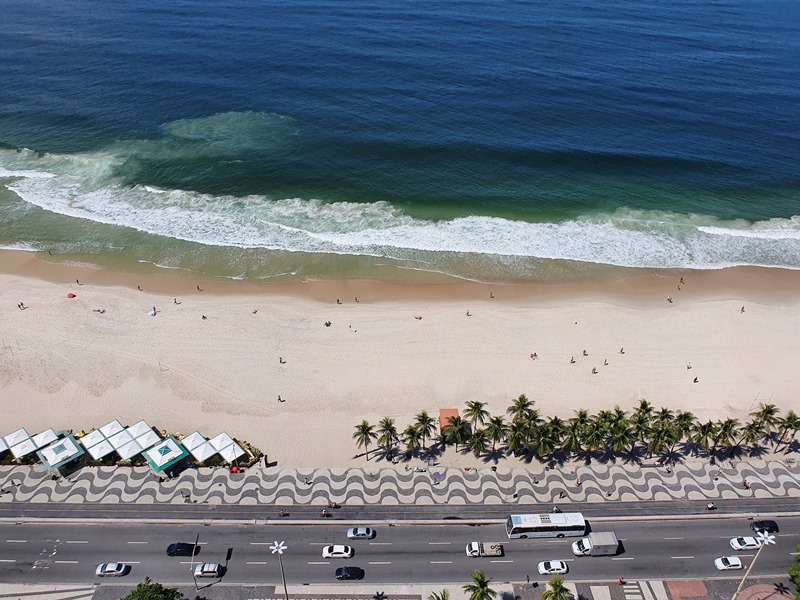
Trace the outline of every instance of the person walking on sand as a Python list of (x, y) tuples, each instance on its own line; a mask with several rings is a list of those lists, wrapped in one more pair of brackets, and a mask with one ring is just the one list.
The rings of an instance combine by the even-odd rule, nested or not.
[(745, 312), (745, 308), (746, 307), (742, 306), (740, 312), (743, 313)]
[(177, 298), (174, 298), (174, 304), (177, 305), (181, 304), (178, 300), (177, 302)]
[(619, 351), (620, 354), (625, 354), (624, 349), (624, 347), (621, 347)]

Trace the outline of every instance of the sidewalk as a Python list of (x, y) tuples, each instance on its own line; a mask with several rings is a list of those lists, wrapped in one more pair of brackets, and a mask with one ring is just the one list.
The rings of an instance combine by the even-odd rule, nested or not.
[(41, 466), (0, 466), (0, 503), (25, 502), (172, 504), (187, 503), (290, 506), (301, 505), (325, 507), (329, 501), (351, 507), (378, 503), (383, 506), (422, 505), (471, 505), (596, 503), (647, 500), (714, 500), (756, 498), (800, 497), (800, 465), (764, 461), (741, 462), (720, 467), (697, 461), (666, 468), (619, 464), (558, 468), (537, 473), (524, 469), (462, 469), (434, 466), (422, 471), (394, 467), (317, 469), (285, 469), (254, 467), (236, 475), (223, 468), (204, 468), (187, 470), (162, 483), (147, 467), (88, 467), (55, 481)]

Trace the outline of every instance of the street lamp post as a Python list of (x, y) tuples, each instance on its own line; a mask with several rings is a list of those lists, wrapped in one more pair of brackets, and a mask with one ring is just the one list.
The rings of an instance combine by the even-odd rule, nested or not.
[(286, 600), (289, 600), (288, 590), (282, 560), (282, 555), (284, 551), (288, 548), (284, 541), (274, 541), (270, 548), (273, 554), (278, 554), (279, 560), (280, 569), (282, 578), (284, 590)]
[(736, 600), (756, 562), (758, 559), (762, 550), (769, 544), (775, 544), (775, 536), (761, 530), (756, 537), (761, 543), (761, 544), (752, 562), (746, 571), (731, 600)]

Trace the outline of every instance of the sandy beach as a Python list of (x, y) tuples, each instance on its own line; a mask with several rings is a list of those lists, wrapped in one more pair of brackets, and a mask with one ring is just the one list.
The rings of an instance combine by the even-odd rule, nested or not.
[[(32, 433), (48, 428), (90, 429), (117, 417), (126, 425), (142, 419), (169, 432), (217, 434), (222, 430), (256, 445), (281, 466), (342, 466), (367, 464), (351, 438), (355, 425), (365, 419), (375, 424), (383, 417), (394, 417), (400, 431), (423, 409), (436, 416), (441, 407), (463, 408), (468, 400), (486, 401), (491, 414), (504, 413), (511, 401), (524, 392), (543, 414), (569, 418), (579, 409), (633, 408), (643, 397), (656, 406), (693, 412), (699, 419), (743, 418), (762, 401), (776, 404), (784, 411), (795, 409), (800, 386), (794, 372), (800, 346), (800, 272), (750, 268), (644, 276), (593, 284), (492, 286), (468, 283), (404, 285), (354, 281), (283, 285), (189, 280), (167, 274), (140, 276), (49, 264), (27, 252), (0, 251), (0, 407), (4, 412), (2, 436), (22, 426)], [(475, 464), (474, 456), (459, 456), (450, 448), (442, 461), (452, 465)]]

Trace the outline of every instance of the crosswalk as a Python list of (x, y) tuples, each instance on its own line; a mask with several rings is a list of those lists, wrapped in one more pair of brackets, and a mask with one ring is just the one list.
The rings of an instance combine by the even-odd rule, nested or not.
[(663, 582), (661, 581), (649, 580), (651, 581), (629, 581), (623, 585), (625, 600), (670, 600)]

